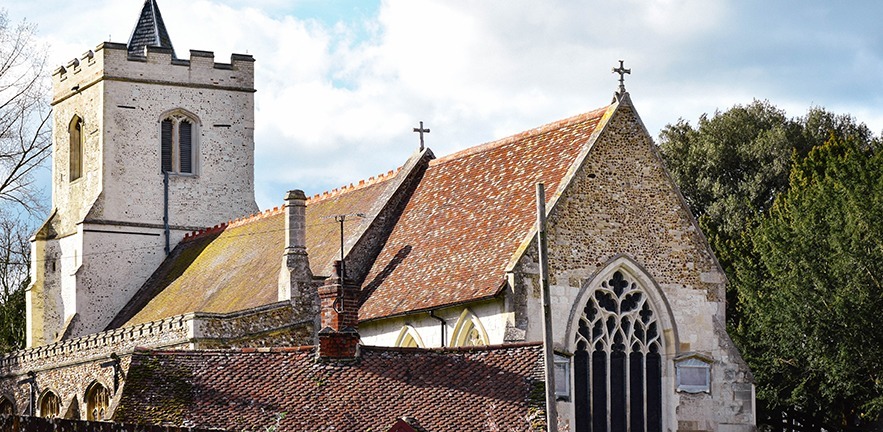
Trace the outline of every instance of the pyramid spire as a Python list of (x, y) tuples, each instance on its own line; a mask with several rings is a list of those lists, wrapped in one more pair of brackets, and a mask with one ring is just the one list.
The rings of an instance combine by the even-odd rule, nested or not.
[(173, 59), (177, 58), (170, 38), (159, 10), (156, 0), (145, 0), (144, 4), (137, 23), (128, 43), (128, 55), (136, 57), (146, 57), (145, 48), (149, 46), (166, 48), (171, 50)]

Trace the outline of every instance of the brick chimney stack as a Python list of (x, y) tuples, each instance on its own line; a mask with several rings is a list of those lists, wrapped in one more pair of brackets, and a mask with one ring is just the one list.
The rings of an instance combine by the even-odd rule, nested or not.
[(349, 279), (340, 277), (341, 269), (341, 262), (337, 260), (334, 264), (334, 274), (326, 280), (325, 284), (317, 289), (320, 301), (321, 329), (318, 334), (319, 340), (319, 358), (340, 360), (355, 359), (357, 355), (359, 339), (358, 328), (359, 287)]

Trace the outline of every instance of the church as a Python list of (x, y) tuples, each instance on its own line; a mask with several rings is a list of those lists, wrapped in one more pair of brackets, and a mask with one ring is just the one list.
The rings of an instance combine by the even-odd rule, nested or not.
[(236, 430), (329, 430), (378, 431), (544, 430), (543, 319), (535, 186), (545, 184), (548, 279), (551, 298), (556, 405), (560, 431), (755, 431), (754, 378), (725, 330), (726, 277), (668, 172), (621, 79), (612, 102), (578, 115), (445, 156), (422, 147), (387, 172), (312, 197), (295, 188), (280, 192), (279, 206), (259, 213), (254, 197), (254, 57), (234, 53), (228, 63), (216, 62), (212, 52), (191, 50), (188, 59), (178, 57), (155, 0), (146, 0), (128, 44), (104, 42), (53, 71), (52, 212), (32, 238), (31, 284), (27, 289), (27, 347), (0, 358), (0, 412), (15, 415)]

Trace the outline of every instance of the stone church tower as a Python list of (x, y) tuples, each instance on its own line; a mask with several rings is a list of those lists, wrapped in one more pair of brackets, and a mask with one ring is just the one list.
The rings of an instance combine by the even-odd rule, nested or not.
[(27, 291), (27, 347), (102, 331), (187, 232), (256, 212), (253, 177), (254, 157), (254, 59), (249, 55), (232, 54), (230, 63), (216, 63), (212, 52), (191, 50), (189, 61), (177, 57), (155, 0), (146, 0), (128, 44), (104, 43), (57, 69), (52, 75), (53, 103), (52, 213), (33, 238), (31, 284)]

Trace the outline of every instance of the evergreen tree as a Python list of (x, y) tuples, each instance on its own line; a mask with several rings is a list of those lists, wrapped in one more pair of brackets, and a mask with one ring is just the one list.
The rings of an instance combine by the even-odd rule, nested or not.
[(815, 149), (792, 169), (789, 190), (777, 199), (771, 211), (748, 236), (758, 263), (747, 257), (737, 260), (735, 277), (743, 312), (742, 321), (737, 333), (747, 360), (756, 375), (759, 398), (775, 404), (823, 414), (834, 427), (855, 426), (877, 418), (883, 411), (883, 322), (878, 318), (883, 306), (883, 169), (883, 152), (869, 147), (860, 139), (832, 139)]

